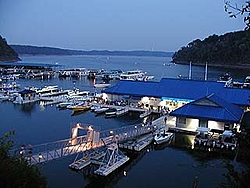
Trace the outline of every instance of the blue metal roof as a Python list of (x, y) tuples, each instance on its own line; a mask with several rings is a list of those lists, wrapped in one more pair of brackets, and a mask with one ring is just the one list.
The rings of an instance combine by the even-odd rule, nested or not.
[(224, 88), (224, 84), (219, 82), (210, 81), (194, 80), (180, 79), (162, 78), (159, 84), (160, 85), (158, 93), (159, 91), (160, 93), (159, 94), (164, 97), (176, 97), (185, 99), (194, 100), (198, 99), (212, 93), (218, 93)]
[(231, 122), (236, 123), (240, 122), (244, 112), (244, 110), (238, 107), (237, 106), (227, 102), (214, 94), (212, 94), (205, 97), (195, 101), (187, 104), (181, 107), (170, 113), (170, 115), (180, 117), (186, 117), (203, 119), (219, 121), (224, 122)]
[(136, 81), (132, 81), (128, 80), (128, 81), (127, 81), (124, 80), (120, 81), (114, 86), (106, 89), (102, 92), (107, 93), (121, 95), (140, 96), (155, 96), (156, 94), (157, 93), (152, 90), (158, 90), (159, 84), (158, 82), (152, 82)]
[(215, 94), (221, 98), (222, 98), (228, 102), (241, 106), (246, 106), (250, 105), (250, 90), (248, 89), (226, 88), (222, 82), (190, 80), (180, 79), (167, 78), (163, 78), (160, 82), (153, 82), (131, 81), (119, 81), (115, 86), (108, 88), (103, 91), (105, 93), (121, 95), (142, 96), (156, 97), (161, 98), (161, 97), (176, 98), (190, 100), (196, 100), (201, 98), (210, 94)]

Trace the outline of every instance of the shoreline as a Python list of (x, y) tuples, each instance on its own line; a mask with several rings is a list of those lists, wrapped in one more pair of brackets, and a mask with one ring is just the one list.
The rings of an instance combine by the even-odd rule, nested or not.
[[(250, 70), (250, 64), (233, 65), (227, 64), (229, 65), (221, 64), (216, 63), (218, 64), (213, 63), (211, 64), (208, 63), (207, 66), (210, 67), (218, 68), (233, 69), (244, 70), (242, 69), (246, 70)], [(189, 65), (189, 62), (180, 61), (177, 61), (173, 63), (185, 65)], [(204, 66), (205, 68), (205, 63), (192, 63), (192, 65), (197, 66)]]
[(0, 58), (0, 62), (17, 62), (22, 60), (19, 58), (12, 58), (14, 59), (10, 58), (6, 59), (2, 58)]

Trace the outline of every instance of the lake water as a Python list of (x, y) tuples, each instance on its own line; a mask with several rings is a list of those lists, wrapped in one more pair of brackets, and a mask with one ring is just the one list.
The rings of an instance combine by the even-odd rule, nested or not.
[[(190, 146), (191, 135), (175, 134), (172, 144), (166, 147), (158, 148), (151, 146), (137, 156), (133, 156), (131, 161), (122, 169), (110, 177), (105, 179), (99, 178), (97, 179), (88, 177), (83, 173), (70, 170), (67, 166), (73, 162), (75, 156), (68, 157), (57, 160), (41, 165), (41, 169), (43, 173), (47, 178), (49, 187), (82, 187), (154, 187), (192, 187), (195, 175), (198, 177), (198, 183), (199, 187), (216, 187), (221, 181), (225, 180), (223, 174), (227, 172), (223, 167), (224, 164), (220, 158), (215, 158), (207, 159), (201, 156), (198, 156), (184, 146)], [(23, 144), (29, 144), (34, 145), (69, 138), (72, 126), (79, 122), (92, 125), (102, 130), (110, 129), (140, 123), (139, 114), (129, 114), (125, 116), (117, 118), (106, 119), (102, 116), (96, 117), (92, 112), (87, 112), (77, 116), (71, 116), (71, 111), (67, 110), (59, 110), (54, 106), (48, 106), (44, 107), (37, 104), (23, 105), (15, 105), (10, 102), (2, 102), (0, 105), (1, 122), (0, 135), (11, 130), (15, 130), (17, 134), (13, 137), (17, 146)], [(190, 66), (184, 65), (175, 65), (170, 63), (171, 58), (153, 57), (125, 57), (83, 56), (22, 56), (23, 62), (46, 63), (62, 65), (56, 69), (75, 67), (79, 67), (93, 69), (114, 69), (131, 70), (138, 69), (147, 71), (149, 75), (154, 75), (157, 82), (163, 77), (176, 78), (179, 74), (187, 78)], [(73, 89), (73, 83), (81, 90), (88, 90), (92, 92), (96, 91), (93, 86), (93, 81), (86, 79), (76, 80), (66, 79), (60, 80), (56, 78), (49, 80), (16, 80), (22, 87), (29, 86), (34, 86), (39, 87), (47, 85), (57, 85), (65, 89)], [(220, 74), (227, 72), (231, 72), (234, 77), (241, 81), (247, 76), (247, 71), (228, 70), (208, 68), (208, 80), (216, 80)], [(192, 66), (192, 72), (193, 78), (204, 78), (204, 67)], [(115, 82), (110, 83), (115, 85)]]

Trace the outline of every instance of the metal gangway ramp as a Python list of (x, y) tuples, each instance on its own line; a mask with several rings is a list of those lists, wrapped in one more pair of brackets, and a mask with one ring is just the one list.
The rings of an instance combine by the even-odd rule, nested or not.
[[(113, 142), (114, 136), (119, 136), (119, 142), (125, 141), (134, 137), (145, 134), (150, 133), (165, 126), (163, 118), (159, 118), (154, 121), (147, 124), (139, 124), (127, 126), (120, 128), (111, 130), (107, 130), (100, 132), (95, 130), (90, 126), (84, 126), (79, 123), (72, 129), (72, 136), (71, 138), (32, 146), (22, 146), (21, 149), (18, 149), (20, 156), (25, 158), (31, 164), (35, 164), (44, 163), (56, 159), (79, 153), (104, 146), (104, 142), (107, 145)], [(78, 136), (78, 129), (83, 129), (87, 130), (87, 135), (82, 136)]]
[(95, 174), (103, 176), (107, 176), (115, 170), (124, 164), (129, 160), (129, 157), (125, 156), (119, 149), (118, 146), (118, 142), (119, 138), (116, 134), (115, 139), (115, 143), (113, 143), (107, 146), (107, 149), (104, 157), (103, 158), (102, 162), (98, 169), (94, 171)]

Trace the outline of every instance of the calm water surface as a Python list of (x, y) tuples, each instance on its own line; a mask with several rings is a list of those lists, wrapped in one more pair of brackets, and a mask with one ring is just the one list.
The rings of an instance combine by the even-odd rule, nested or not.
[[(131, 161), (122, 169), (107, 179), (98, 179), (86, 177), (84, 173), (71, 171), (67, 166), (73, 161), (75, 156), (68, 157), (57, 160), (40, 166), (43, 173), (47, 178), (49, 187), (115, 187), (175, 187), (192, 187), (195, 175), (198, 177), (198, 183), (199, 187), (216, 187), (224, 178), (223, 173), (226, 173), (221, 159), (215, 158), (208, 160), (201, 157), (197, 157), (188, 149), (186, 149), (182, 146), (190, 146), (190, 141), (192, 136), (176, 134), (171, 145), (166, 147), (158, 148), (151, 146), (137, 156), (133, 156)], [(92, 125), (101, 130), (111, 129), (134, 124), (140, 122), (138, 114), (131, 114), (118, 118), (105, 119), (103, 116), (96, 117), (92, 112), (87, 112), (77, 116), (71, 116), (71, 111), (67, 110), (59, 110), (54, 106), (49, 106), (43, 107), (38, 104), (23, 105), (15, 105), (9, 102), (2, 102), (0, 105), (1, 123), (0, 134), (13, 130), (17, 131), (14, 139), (17, 145), (26, 144), (34, 145), (63, 139), (70, 138), (71, 128), (75, 123), (79, 122)], [(21, 57), (24, 62), (47, 63), (60, 65), (57, 69), (76, 67), (96, 69), (118, 69), (127, 70), (140, 69), (148, 72), (149, 75), (154, 75), (157, 82), (163, 77), (175, 78), (179, 75), (188, 76), (189, 66), (185, 65), (175, 65), (170, 63), (171, 58), (141, 57), (120, 57), (88, 56), (25, 56)], [(54, 79), (50, 80), (16, 80), (22, 87), (29, 86), (35, 86), (39, 87), (47, 85), (58, 85), (64, 89), (73, 89), (73, 80), (65, 80)], [(212, 69), (208, 68), (208, 79), (212, 80), (216, 80), (221, 73), (227, 72), (231, 72), (234, 77), (242, 81), (248, 72), (233, 70)], [(89, 90), (94, 93), (93, 82), (86, 79), (74, 80), (76, 87), (82, 90)], [(193, 66), (192, 70), (194, 78), (204, 78), (204, 67)], [(115, 82), (110, 83), (115, 85)]]

